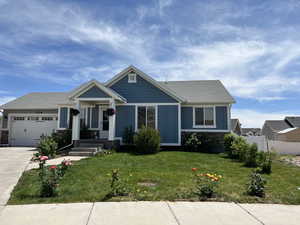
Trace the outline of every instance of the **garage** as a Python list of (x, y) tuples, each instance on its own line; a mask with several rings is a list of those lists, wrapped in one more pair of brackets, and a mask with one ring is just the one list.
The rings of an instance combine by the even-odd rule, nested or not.
[(49, 135), (57, 129), (57, 115), (40, 115), (31, 114), (27, 115), (10, 115), (10, 144), (13, 146), (35, 146), (38, 144), (41, 135)]

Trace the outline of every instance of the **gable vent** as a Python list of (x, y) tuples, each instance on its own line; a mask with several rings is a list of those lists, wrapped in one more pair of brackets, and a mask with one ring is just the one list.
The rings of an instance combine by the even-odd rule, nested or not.
[(133, 71), (129, 73), (128, 76), (128, 83), (136, 83), (136, 73)]

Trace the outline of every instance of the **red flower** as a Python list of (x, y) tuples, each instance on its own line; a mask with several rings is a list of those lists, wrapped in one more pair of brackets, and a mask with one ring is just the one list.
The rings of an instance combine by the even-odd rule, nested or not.
[(197, 168), (192, 168), (193, 173), (194, 172), (197, 171)]
[(57, 166), (56, 165), (52, 165), (51, 167), (50, 165), (50, 169), (57, 169)]
[(49, 159), (48, 156), (41, 156), (38, 158), (42, 161), (48, 160)]

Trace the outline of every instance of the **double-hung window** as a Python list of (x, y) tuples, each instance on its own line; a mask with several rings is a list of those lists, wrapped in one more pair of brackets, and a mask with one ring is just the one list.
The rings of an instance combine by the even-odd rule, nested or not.
[(155, 129), (156, 129), (156, 106), (137, 106), (137, 129), (141, 129), (143, 126), (148, 127)]
[(200, 107), (194, 107), (194, 113), (193, 111), (194, 116), (193, 120), (193, 124), (195, 128), (215, 128), (216, 124), (215, 117), (215, 107), (211, 106), (202, 106)]

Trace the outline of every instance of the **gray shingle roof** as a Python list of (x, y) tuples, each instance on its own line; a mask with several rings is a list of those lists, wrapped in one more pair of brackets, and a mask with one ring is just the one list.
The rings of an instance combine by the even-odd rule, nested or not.
[(300, 127), (300, 117), (285, 117), (285, 120), (289, 123), (294, 127)]
[(276, 131), (280, 131), (288, 128), (291, 128), (291, 126), (283, 120), (266, 120), (265, 123), (271, 128)]
[(67, 92), (33, 92), (35, 93), (30, 93), (5, 104), (1, 106), (0, 107), (2, 109), (56, 109), (58, 104), (66, 104), (70, 103), (68, 99), (69, 93)]
[(242, 135), (246, 135), (250, 132), (253, 134), (257, 135), (261, 135), (261, 128), (242, 128)]
[(159, 82), (160, 84), (165, 86), (184, 98), (189, 103), (235, 103), (234, 99), (219, 80), (201, 80), (197, 81), (177, 81)]

